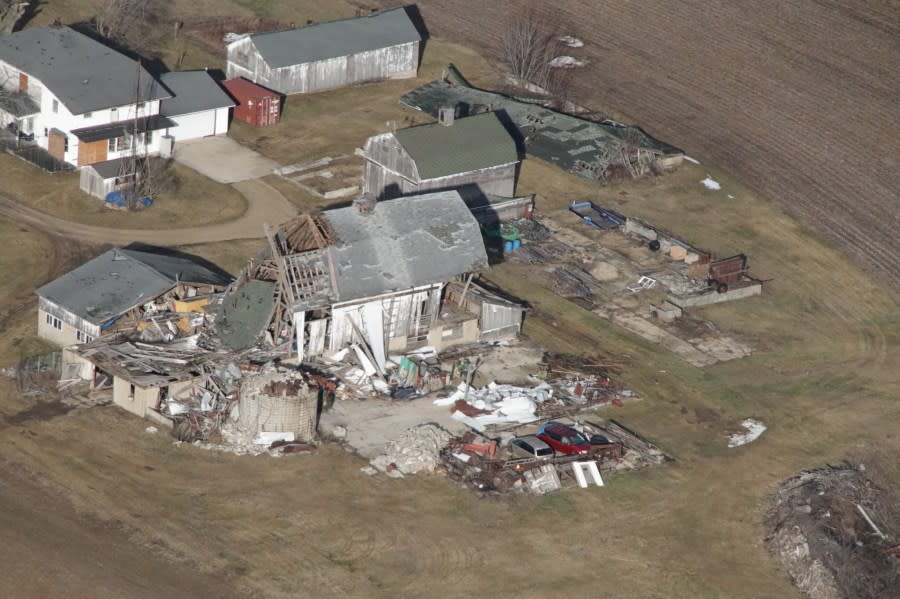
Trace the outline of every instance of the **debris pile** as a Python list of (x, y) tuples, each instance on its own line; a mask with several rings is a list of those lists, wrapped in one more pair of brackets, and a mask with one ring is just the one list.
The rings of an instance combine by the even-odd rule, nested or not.
[(869, 598), (893, 596), (900, 583), (900, 560), (893, 552), (897, 549), (900, 506), (891, 489), (880, 487), (873, 482), (862, 465), (854, 468), (847, 464), (804, 472), (783, 482), (772, 496), (766, 522), (770, 533), (766, 540), (767, 548), (781, 563), (799, 589), (814, 599), (829, 599), (842, 597)]
[(436, 424), (427, 423), (409, 429), (399, 437), (387, 443), (381, 453), (371, 460), (371, 465), (381, 471), (393, 476), (399, 476), (418, 473), (423, 471), (432, 472), (436, 469), (441, 451), (447, 444), (453, 435)]
[(557, 453), (541, 458), (522, 457), (513, 452), (510, 442), (515, 436), (501, 436), (495, 439), (477, 436), (474, 432), (452, 439), (440, 453), (440, 465), (450, 478), (478, 491), (547, 493), (563, 488), (584, 487), (589, 486), (577, 470), (584, 469), (591, 472), (596, 464), (596, 478), (592, 473), (589, 477), (598, 481), (597, 487), (602, 485), (599, 472), (610, 473), (659, 465), (672, 460), (658, 447), (613, 419), (601, 424), (594, 422), (573, 423), (569, 425), (590, 440), (591, 448), (586, 455)]
[(434, 405), (451, 406), (454, 419), (460, 420), (476, 430), (483, 431), (487, 425), (506, 423), (529, 423), (536, 420), (538, 405), (547, 401), (553, 396), (553, 389), (545, 382), (531, 389), (510, 385), (499, 385), (492, 382), (480, 389), (471, 388), (468, 383), (461, 383), (452, 395), (434, 400)]

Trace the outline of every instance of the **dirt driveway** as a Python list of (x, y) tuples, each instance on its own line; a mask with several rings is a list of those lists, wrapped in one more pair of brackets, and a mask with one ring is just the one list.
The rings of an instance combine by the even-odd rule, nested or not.
[(228, 184), (257, 178), (271, 174), (279, 164), (225, 136), (216, 136), (195, 140), (178, 142), (174, 156), (175, 160), (218, 182)]
[(233, 184), (236, 189), (247, 198), (249, 207), (243, 216), (233, 221), (209, 226), (162, 230), (122, 229), (86, 225), (65, 220), (25, 206), (7, 197), (0, 195), (0, 215), (25, 224), (52, 235), (70, 238), (89, 243), (107, 243), (117, 245), (126, 245), (133, 242), (138, 242), (161, 246), (170, 246), (258, 238), (263, 237), (263, 224), (268, 223), (274, 226), (295, 216), (298, 211), (275, 188), (261, 180), (247, 180)]

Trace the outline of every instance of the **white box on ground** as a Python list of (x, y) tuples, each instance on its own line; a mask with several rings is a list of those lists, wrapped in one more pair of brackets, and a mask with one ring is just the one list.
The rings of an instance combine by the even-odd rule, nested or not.
[(587, 478), (585, 475), (584, 469), (586, 468), (594, 484), (599, 487), (605, 486), (604, 484), (596, 462), (592, 461), (586, 462), (572, 462), (572, 467), (576, 480), (581, 488), (587, 488), (588, 486)]

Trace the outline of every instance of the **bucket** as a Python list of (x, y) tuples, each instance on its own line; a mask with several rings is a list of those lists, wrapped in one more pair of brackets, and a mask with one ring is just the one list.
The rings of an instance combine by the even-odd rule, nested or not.
[(514, 250), (518, 249), (521, 245), (521, 241), (520, 239), (516, 239), (512, 241), (513, 245), (512, 249)]
[(504, 252), (511, 252), (513, 249), (513, 241), (505, 241), (503, 245)]

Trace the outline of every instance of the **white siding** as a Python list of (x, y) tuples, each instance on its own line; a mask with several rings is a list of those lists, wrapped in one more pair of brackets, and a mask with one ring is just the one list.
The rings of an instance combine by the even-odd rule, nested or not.
[(314, 62), (297, 64), (275, 69), (269, 68), (250, 39), (246, 38), (228, 45), (227, 77), (244, 77), (261, 85), (284, 94), (311, 93), (362, 83), (390, 79), (416, 77), (419, 55), (419, 42), (413, 42), (350, 55), (331, 58)]

